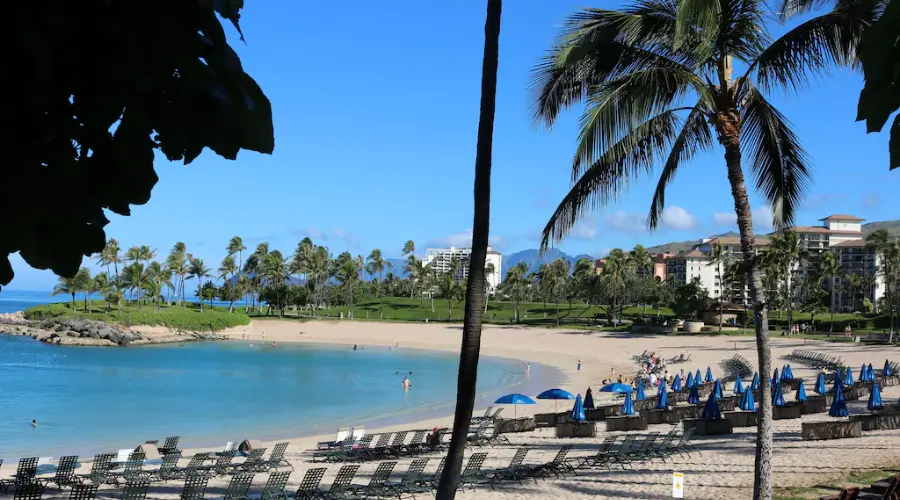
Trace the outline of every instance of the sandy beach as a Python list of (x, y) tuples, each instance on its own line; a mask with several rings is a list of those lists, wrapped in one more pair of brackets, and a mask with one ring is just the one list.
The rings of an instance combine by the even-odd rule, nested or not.
[[(538, 363), (560, 369), (568, 380), (561, 387), (574, 393), (582, 393), (590, 386), (597, 390), (602, 380), (620, 374), (631, 377), (638, 368), (630, 358), (647, 350), (666, 358), (686, 354), (692, 358), (687, 364), (671, 365), (670, 373), (712, 367), (715, 376), (721, 375), (717, 363), (738, 353), (755, 364), (756, 356), (754, 338), (717, 336), (662, 337), (576, 330), (484, 326), (482, 354)], [(736, 428), (734, 435), (697, 438), (696, 443), (703, 457), (677, 458), (667, 464), (655, 461), (623, 471), (588, 470), (572, 478), (520, 485), (515, 483), (501, 485), (495, 490), (485, 487), (460, 493), (460, 498), (492, 498), (503, 500), (526, 498), (562, 499), (587, 497), (614, 498), (671, 498), (672, 471), (685, 473), (685, 499), (749, 498), (752, 492), (755, 428)], [(830, 419), (826, 413), (775, 422), (776, 444), (774, 467), (777, 487), (814, 485), (853, 471), (900, 465), (900, 431), (867, 431), (862, 438), (820, 442), (800, 440), (800, 422)], [(271, 342), (301, 342), (427, 349), (458, 352), (462, 325), (435, 325), (340, 321), (304, 322), (268, 320), (224, 332), (229, 338)], [(591, 454), (607, 434), (599, 431), (596, 439), (557, 439), (550, 430), (508, 435), (513, 446), (490, 447), (485, 468), (505, 466), (518, 446), (530, 447), (526, 463), (548, 462), (563, 444), (573, 444), (572, 456)], [(900, 359), (899, 350), (876, 346), (807, 341), (776, 336), (773, 340), (773, 364), (779, 367), (785, 362), (780, 357), (800, 347), (840, 357), (856, 372), (863, 361), (880, 367), (886, 358)], [(295, 468), (287, 487), (296, 490), (305, 470), (322, 465), (309, 463), (316, 441), (333, 439), (333, 435), (291, 439), (287, 457)], [(381, 429), (367, 428), (369, 432), (430, 428), (453, 423), (450, 416)], [(150, 498), (178, 498), (182, 485), (175, 481), (151, 488)], [(553, 402), (541, 402), (533, 406), (518, 406), (518, 415), (553, 411)], [(211, 479), (207, 498), (221, 497), (229, 478)], [(816, 373), (800, 366), (793, 366), (795, 376), (806, 379), (808, 392)], [(378, 462), (364, 463), (355, 482), (365, 483)], [(888, 387), (883, 390), (884, 403), (895, 403), (900, 395), (900, 387)], [(104, 486), (97, 498), (118, 498), (120, 490)], [(865, 412), (865, 399), (848, 404), (851, 414)], [(329, 484), (340, 465), (329, 465), (323, 484)], [(397, 480), (410, 462), (402, 458), (395, 471)], [(48, 491), (44, 498), (67, 498), (68, 492)], [(16, 465), (7, 462), (1, 471), (4, 478), (13, 472)], [(264, 484), (266, 474), (256, 475), (254, 492)], [(182, 436), (181, 447), (191, 448), (191, 436)], [(671, 426), (659, 425), (649, 429), (666, 432)], [(427, 471), (433, 470), (440, 457), (434, 456)], [(184, 449), (185, 457), (202, 450)]]

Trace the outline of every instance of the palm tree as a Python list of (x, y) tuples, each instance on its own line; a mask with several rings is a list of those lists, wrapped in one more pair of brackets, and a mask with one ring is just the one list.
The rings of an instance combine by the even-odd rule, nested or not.
[(549, 266), (550, 279), (549, 282), (550, 294), (553, 298), (556, 305), (556, 325), (560, 326), (560, 309), (559, 305), (562, 294), (565, 292), (569, 278), (569, 262), (563, 258), (556, 258)]
[(153, 249), (146, 245), (139, 246), (138, 252), (140, 259), (144, 262), (146, 266), (149, 266), (150, 262), (154, 259), (157, 254), (157, 250)]
[[(488, 313), (487, 312), (490, 295), (487, 290), (490, 288), (490, 283), (486, 278), (485, 283), (486, 290), (485, 291), (485, 299), (484, 314)], [(492, 276), (495, 272), (495, 267), (493, 263), (487, 263), (486, 265), (485, 272), (486, 276)]]
[(719, 284), (720, 292), (718, 299), (719, 305), (718, 326), (721, 333), (724, 325), (722, 321), (726, 287), (723, 278), (723, 272), (729, 265), (729, 258), (728, 253), (719, 241), (715, 241), (712, 247), (710, 255), (710, 260), (707, 265), (715, 265), (716, 274), (716, 278)]
[[(642, 244), (638, 244), (628, 253), (628, 259), (637, 272), (639, 276), (653, 276), (653, 263), (650, 255)], [(646, 301), (643, 301), (643, 309), (642, 316), (646, 314)]]
[[(218, 271), (218, 277), (224, 281), (228, 282), (233, 291), (236, 285), (235, 274), (239, 271), (239, 266), (236, 262), (233, 254), (228, 254), (222, 261)], [(229, 306), (229, 312), (233, 312), (233, 300)]]
[[(203, 279), (210, 276), (211, 269), (206, 266), (202, 259), (189, 256), (188, 275), (189, 279), (198, 278), (198, 290), (202, 290), (203, 283)], [(203, 311), (203, 300), (202, 293), (199, 302), (201, 314)]]
[(95, 284), (89, 269), (86, 267), (81, 267), (76, 274), (75, 278), (78, 284), (79, 290), (84, 293), (84, 309), (89, 313), (91, 313), (90, 295), (95, 291)]
[(242, 252), (248, 248), (243, 244), (241, 237), (235, 236), (230, 239), (228, 244), (226, 250), (228, 256), (233, 256), (237, 253), (238, 255), (237, 268), (239, 271), (243, 264)]
[(77, 312), (75, 299), (76, 295), (80, 290), (79, 282), (76, 275), (70, 278), (64, 277), (59, 277), (57, 283), (54, 287), (51, 293), (52, 296), (67, 294), (71, 296), (71, 306), (73, 312)]
[(126, 252), (123, 258), (124, 261), (129, 262), (137, 262), (141, 261), (143, 257), (141, 253), (141, 250), (139, 246), (131, 246)]
[(383, 320), (383, 296), (381, 292), (381, 286), (382, 276), (385, 266), (385, 262), (382, 257), (381, 249), (373, 249), (370, 253), (366, 261), (365, 270), (371, 275), (376, 275), (377, 285), (377, 294), (380, 300), (380, 316)]
[(831, 251), (827, 251), (822, 254), (820, 258), (818, 275), (821, 279), (829, 281), (829, 287), (831, 291), (831, 300), (829, 306), (829, 310), (831, 314), (829, 337), (833, 332), (833, 320), (835, 305), (834, 297), (840, 294), (838, 280), (844, 275), (838, 262), (835, 254)]
[(875, 252), (878, 261), (876, 271), (882, 278), (884, 286), (884, 292), (885, 302), (888, 308), (889, 325), (890, 331), (889, 342), (893, 344), (894, 326), (894, 299), (893, 294), (896, 283), (895, 280), (900, 269), (900, 264), (893, 255), (900, 244), (892, 242), (886, 229), (879, 229), (868, 235), (866, 238), (867, 247)]
[(98, 265), (102, 266), (106, 268), (106, 272), (107, 282), (113, 278), (110, 272), (110, 266), (115, 263), (116, 267), (116, 276), (118, 276), (118, 270), (117, 266), (119, 259), (118, 251), (119, 253), (118, 241), (112, 238), (108, 240), (106, 245), (102, 251), (96, 255)]
[(184, 289), (184, 284), (185, 278), (188, 273), (188, 265), (186, 249), (186, 245), (182, 242), (176, 242), (166, 260), (166, 266), (174, 275), (178, 276), (178, 287), (180, 291), (180, 300), (184, 310), (186, 311), (186, 307)]
[(794, 273), (798, 265), (802, 265), (808, 261), (809, 255), (796, 232), (792, 231), (786, 231), (772, 237), (770, 244), (776, 255), (775, 256), (782, 268), (778, 275), (783, 276), (784, 282), (783, 284), (788, 315), (788, 331), (792, 330), (793, 321), (794, 283)]
[(124, 267), (122, 275), (122, 283), (126, 289), (135, 294), (138, 312), (141, 310), (141, 293), (145, 286), (145, 282), (147, 278), (147, 274), (142, 262), (136, 260)]
[(473, 238), (469, 264), (463, 332), (460, 356), (457, 398), (452, 437), (445, 468), (436, 491), (436, 500), (453, 500), (459, 485), (461, 467), (474, 404), (478, 362), (480, 351), (481, 328), (485, 290), (485, 266), (489, 234), (490, 206), (490, 183), (494, 116), (496, 107), (496, 94), (500, 25), (502, 5), (502, 0), (488, 0), (485, 28), (485, 40), (482, 73), (480, 114), (475, 165)]
[(108, 274), (98, 273), (93, 280), (92, 288), (101, 294), (106, 305), (106, 313), (110, 313), (111, 305), (110, 294), (115, 290), (115, 280), (110, 280)]
[[(587, 102), (572, 168), (574, 184), (544, 228), (542, 248), (561, 240), (589, 206), (610, 205), (622, 195), (629, 184), (645, 175), (656, 159), (662, 160), (662, 171), (651, 204), (648, 225), (654, 229), (663, 215), (666, 188), (680, 166), (698, 153), (712, 150), (716, 141), (723, 147), (727, 175), (732, 192), (755, 320), (760, 373), (771, 372), (767, 317), (759, 267), (754, 261), (755, 241), (742, 161), (745, 155), (757, 187), (772, 208), (779, 227), (790, 225), (810, 178), (807, 155), (784, 116), (765, 98), (764, 93), (785, 88), (803, 88), (810, 73), (821, 74), (833, 64), (852, 64), (856, 39), (878, 13), (878, 0), (846, 0), (837, 15), (828, 14), (805, 22), (774, 40), (765, 22), (769, 15), (766, 4), (748, 0), (643, 0), (620, 11), (587, 9), (570, 16), (557, 43), (534, 71), (535, 117), (551, 126), (563, 109), (583, 101)], [(773, 487), (771, 401), (762, 397), (756, 454), (754, 499), (771, 499)], [(747, 70), (742, 75), (734, 77), (734, 58)], [(766, 379), (760, 390), (765, 394), (770, 389)], [(795, 2), (785, 0), (782, 13)]]
[(447, 300), (448, 310), (448, 319), (452, 319), (452, 303), (457, 297), (459, 290), (459, 285), (456, 280), (456, 274), (451, 266), (451, 271), (442, 273), (438, 282), (438, 289), (441, 296)]
[(508, 268), (506, 276), (501, 285), (505, 292), (513, 299), (514, 307), (514, 322), (519, 323), (519, 305), (525, 290), (531, 283), (528, 273), (529, 268), (527, 263), (523, 261), (514, 266)]
[(143, 290), (151, 292), (150, 295), (154, 302), (156, 303), (157, 313), (161, 311), (161, 303), (164, 298), (163, 291), (166, 286), (172, 287), (171, 279), (172, 271), (167, 267), (162, 266), (159, 262), (153, 261), (148, 265), (147, 272), (148, 282), (151, 286), (145, 286)]
[(548, 295), (548, 292), (551, 288), (550, 283), (553, 279), (550, 275), (549, 266), (547, 263), (542, 263), (538, 265), (537, 270), (530, 275), (535, 284), (542, 300), (543, 308), (543, 316), (546, 320), (547, 312), (546, 307)]
[(407, 240), (403, 247), (402, 254), (405, 258), (406, 257), (414, 256), (416, 248), (415, 244), (413, 240)]

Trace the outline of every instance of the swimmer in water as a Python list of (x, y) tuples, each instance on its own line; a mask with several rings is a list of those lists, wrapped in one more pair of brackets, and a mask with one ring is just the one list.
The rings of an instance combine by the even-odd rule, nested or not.
[(405, 390), (407, 390), (411, 387), (411, 383), (408, 377), (405, 377), (402, 382), (402, 388)]
[(33, 419), (31, 423), (32, 427), (36, 427), (37, 425), (37, 424), (36, 420)]
[(276, 347), (276, 343), (274, 341), (272, 344), (272, 347)]
[(356, 345), (354, 345), (353, 349), (355, 352), (358, 348), (358, 346)]

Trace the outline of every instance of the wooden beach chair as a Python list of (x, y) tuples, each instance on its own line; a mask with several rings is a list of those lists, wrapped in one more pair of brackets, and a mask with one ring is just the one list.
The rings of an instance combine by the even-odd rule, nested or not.
[(224, 495), (223, 500), (249, 500), (248, 493), (255, 475), (254, 473), (248, 472), (244, 472), (233, 475), (231, 479)]
[(293, 497), (296, 500), (307, 500), (321, 497), (321, 493), (319, 489), (319, 486), (327, 468), (316, 468), (307, 470), (300, 484)]
[(274, 472), (270, 474), (261, 492), (260, 500), (265, 500), (286, 499), (285, 490), (289, 477), (292, 473), (292, 471), (283, 471), (281, 472)]

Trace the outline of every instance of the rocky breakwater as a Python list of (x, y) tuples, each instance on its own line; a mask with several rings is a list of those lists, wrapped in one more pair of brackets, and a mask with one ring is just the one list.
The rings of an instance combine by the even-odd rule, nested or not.
[(161, 327), (127, 327), (94, 320), (71, 318), (63, 318), (38, 321), (26, 320), (21, 312), (8, 314), (0, 314), (0, 333), (26, 336), (48, 344), (83, 346), (121, 346), (206, 340), (221, 340), (226, 337), (210, 332), (191, 332)]

